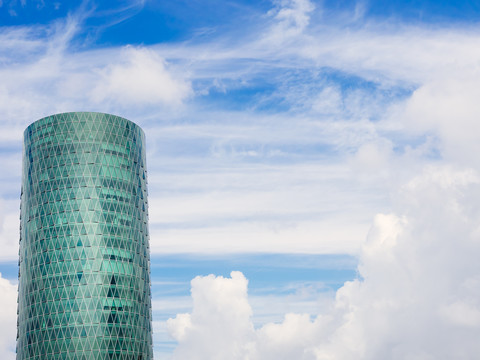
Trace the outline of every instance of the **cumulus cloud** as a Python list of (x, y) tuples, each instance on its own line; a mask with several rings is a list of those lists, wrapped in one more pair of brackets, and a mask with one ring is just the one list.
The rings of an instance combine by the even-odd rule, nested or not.
[(173, 106), (178, 105), (188, 96), (191, 94), (191, 87), (189, 83), (178, 76), (176, 77), (168, 71), (166, 61), (155, 52), (150, 49), (127, 47), (119, 55), (119, 62), (107, 66), (99, 72), (100, 78), (91, 93), (91, 99), (97, 103), (113, 101), (122, 104), (138, 105), (143, 104), (164, 104)]
[[(181, 359), (187, 350), (189, 359), (220, 358), (226, 354), (233, 359), (402, 359), (474, 359), (480, 350), (477, 339), (480, 334), (480, 265), (477, 259), (480, 249), (480, 176), (477, 172), (456, 170), (450, 167), (429, 167), (399, 190), (394, 213), (377, 215), (359, 258), (359, 279), (345, 283), (337, 292), (332, 304), (319, 314), (286, 314), (283, 322), (264, 324), (260, 329), (252, 330), (251, 311), (247, 302), (246, 281), (240, 273), (232, 273), (232, 278), (198, 277), (192, 281), (193, 310), (191, 315), (182, 315), (169, 321), (169, 330), (179, 343), (176, 354)], [(232, 334), (236, 334), (236, 342), (232, 342)]]
[(0, 322), (2, 325), (0, 328), (0, 354), (2, 354), (2, 359), (13, 360), (16, 356), (15, 348), (16, 336), (16, 320), (17, 298), (17, 286), (13, 285), (10, 281), (4, 278), (0, 275)]
[(405, 107), (398, 115), (402, 117), (407, 131), (418, 133), (430, 132), (436, 135), (441, 141), (442, 156), (449, 160), (466, 165), (471, 165), (478, 167), (480, 163), (476, 155), (480, 149), (480, 145), (478, 140), (479, 124), (477, 115), (480, 111), (480, 106), (477, 99), (480, 94), (480, 88), (479, 84), (480, 78), (476, 66), (468, 69), (458, 69), (454, 72), (449, 72), (430, 81), (419, 87), (406, 102)]
[(248, 349), (250, 339), (253, 335), (253, 326), (251, 322), (252, 311), (247, 299), (247, 281), (241, 272), (231, 272), (231, 279), (211, 275), (206, 277), (198, 277), (192, 280), (192, 288), (193, 310), (191, 314), (180, 314), (174, 319), (168, 319), (167, 327), (174, 338), (181, 343), (175, 352), (174, 359), (241, 359)]

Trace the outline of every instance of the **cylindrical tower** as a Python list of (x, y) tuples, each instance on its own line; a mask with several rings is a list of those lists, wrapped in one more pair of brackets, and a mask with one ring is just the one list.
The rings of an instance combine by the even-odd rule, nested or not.
[(21, 214), (17, 340), (17, 360), (70, 359), (118, 359), (144, 360), (152, 359), (150, 272), (147, 202), (147, 182), (144, 133), (137, 125), (126, 119), (104, 113), (75, 112), (53, 115), (36, 121), (25, 130), (24, 136)]

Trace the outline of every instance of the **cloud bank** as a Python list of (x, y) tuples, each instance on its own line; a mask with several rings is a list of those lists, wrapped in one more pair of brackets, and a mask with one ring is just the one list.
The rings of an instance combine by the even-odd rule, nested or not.
[(447, 167), (430, 167), (401, 188), (395, 207), (395, 213), (377, 215), (360, 254), (359, 279), (347, 282), (337, 292), (334, 300), (317, 315), (287, 313), (282, 323), (268, 323), (255, 330), (252, 320), (252, 310), (248, 302), (247, 281), (241, 273), (232, 271), (231, 278), (209, 276), (195, 278), (192, 282), (193, 309), (191, 314), (180, 314), (167, 322), (170, 333), (178, 342), (173, 359), (315, 359), (319, 360), (390, 359), (474, 359), (480, 350), (480, 345), (477, 340), (480, 335), (480, 267), (477, 257), (480, 250), (480, 175), (472, 171), (460, 171)]

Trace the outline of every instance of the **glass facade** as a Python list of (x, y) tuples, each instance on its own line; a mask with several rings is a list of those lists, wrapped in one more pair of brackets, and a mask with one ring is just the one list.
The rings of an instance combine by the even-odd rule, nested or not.
[(57, 114), (36, 121), (25, 130), (24, 136), (21, 214), (17, 340), (17, 360), (72, 359), (123, 359), (140, 360), (152, 359), (150, 274), (147, 199), (147, 179), (145, 157), (145, 137), (143, 131), (129, 120), (108, 114), (83, 112)]

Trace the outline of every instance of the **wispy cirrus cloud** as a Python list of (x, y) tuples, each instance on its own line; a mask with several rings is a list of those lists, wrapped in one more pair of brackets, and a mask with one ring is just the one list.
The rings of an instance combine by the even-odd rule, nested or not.
[[(371, 23), (353, 26), (322, 18), (322, 8), (307, 2), (278, 2), (254, 30), (263, 29), (255, 39), (247, 33), (233, 42), (228, 41), (229, 34), (217, 35), (200, 43), (189, 42), (138, 47), (115, 47), (89, 50), (76, 47), (72, 41), (82, 30), (82, 16), (73, 16), (50, 27), (4, 29), (0, 43), (7, 47), (15, 41), (19, 43), (0, 68), (3, 80), (0, 95), (2, 105), (2, 133), (6, 142), (19, 141), (24, 127), (32, 120), (55, 112), (84, 109), (120, 113), (135, 120), (148, 130), (150, 166), (151, 192), (161, 200), (151, 203), (152, 220), (163, 217), (178, 199), (169, 196), (162, 201), (165, 192), (155, 186), (190, 194), (200, 204), (176, 221), (194, 230), (193, 218), (205, 218), (203, 209), (215, 204), (218, 213), (235, 213), (237, 221), (261, 214), (278, 214), (279, 207), (285, 209), (285, 215), (295, 219), (293, 227), (311, 229), (309, 224), (301, 221), (302, 208), (319, 216), (308, 219), (320, 225), (325, 201), (309, 202), (307, 194), (321, 198), (330, 185), (324, 182), (317, 186), (311, 180), (320, 172), (338, 171), (338, 202), (351, 202), (358, 210), (365, 196), (355, 196), (359, 189), (380, 201), (358, 214), (354, 229), (365, 229), (378, 206), (388, 207), (389, 179), (395, 183), (399, 175), (406, 178), (434, 154), (441, 160), (443, 155), (456, 154), (454, 159), (473, 159), (468, 151), (476, 142), (475, 131), (466, 130), (474, 125), (476, 82), (458, 80), (474, 74), (478, 57), (476, 32), (465, 28), (436, 28), (407, 25), (396, 26)], [(216, 200), (215, 189), (200, 178), (229, 179), (233, 184), (248, 181), (240, 174), (252, 168), (250, 187), (240, 196), (256, 200), (253, 207), (242, 206), (241, 202), (224, 200), (224, 207)], [(278, 183), (268, 196), (256, 196), (263, 191), (262, 177)], [(267, 40), (273, 34), (286, 39), (281, 32), (291, 28), (288, 46)], [(355, 242), (357, 251), (363, 236), (348, 240), (338, 232), (338, 238), (345, 238), (345, 249)], [(220, 192), (224, 199), (234, 199), (236, 190)], [(222, 230), (212, 228), (212, 239), (222, 238)], [(438, 99), (444, 107), (437, 116), (433, 110)], [(350, 215), (336, 219), (333, 223), (352, 222)], [(378, 197), (378, 180), (387, 185)], [(259, 228), (277, 228), (267, 221)], [(451, 125), (453, 113), (461, 126)], [(296, 180), (288, 178), (295, 173), (302, 174)], [(267, 232), (260, 237), (276, 239)], [(170, 174), (159, 175), (168, 166)], [(311, 247), (311, 240), (305, 240), (305, 248)], [(181, 167), (187, 166), (191, 172), (187, 174)], [(171, 180), (157, 183), (155, 178)], [(455, 88), (455, 97), (448, 91)], [(201, 228), (208, 233), (208, 224)], [(285, 243), (291, 235), (286, 232)], [(252, 234), (259, 230), (255, 225)]]

